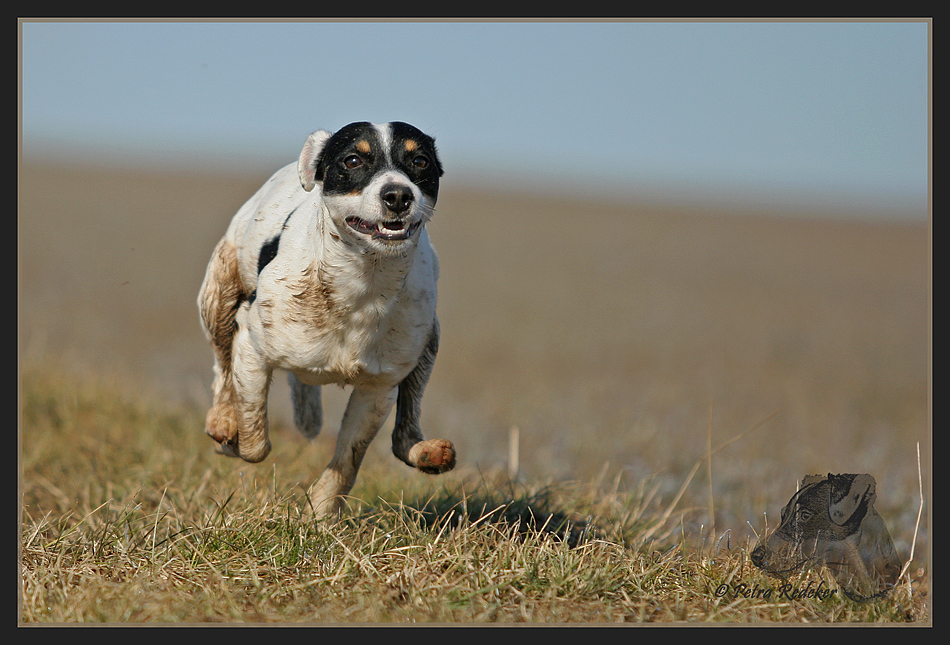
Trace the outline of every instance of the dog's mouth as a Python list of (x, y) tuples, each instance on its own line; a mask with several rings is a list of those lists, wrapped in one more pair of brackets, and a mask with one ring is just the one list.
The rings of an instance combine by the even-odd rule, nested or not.
[(417, 222), (409, 224), (401, 220), (387, 220), (377, 223), (372, 223), (354, 216), (346, 218), (347, 225), (352, 229), (362, 234), (370, 236), (375, 239), (380, 239), (392, 241), (396, 241), (408, 239), (415, 231), (420, 226), (421, 222)]

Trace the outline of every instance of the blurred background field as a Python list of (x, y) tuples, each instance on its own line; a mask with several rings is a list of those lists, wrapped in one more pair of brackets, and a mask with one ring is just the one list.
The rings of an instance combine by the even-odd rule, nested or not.
[[(709, 431), (712, 448), (769, 419), (711, 459), (716, 528), (738, 542), (778, 520), (778, 512), (805, 473), (869, 472), (878, 480), (878, 505), (904, 558), (909, 550), (918, 504), (916, 442), (920, 442), (929, 479), (928, 386), (929, 235), (927, 225), (889, 221), (862, 222), (844, 213), (754, 212), (676, 208), (667, 203), (636, 203), (488, 190), (447, 179), (430, 232), (441, 258), (440, 306), (444, 340), (424, 402), (424, 431), (456, 442), (462, 467), (490, 472), (507, 466), (509, 428), (519, 428), (522, 478), (589, 481), (605, 472), (632, 487), (651, 477), (663, 498), (672, 499), (696, 461), (705, 456)], [(237, 207), (266, 178), (268, 171), (229, 175), (30, 163), (23, 164), (20, 184), (19, 271), (20, 361), (27, 366), (88, 370), (118, 377), (130, 394), (200, 410), (210, 402), (211, 355), (198, 324), (195, 299), (210, 251)], [(283, 377), (277, 377), (271, 397), (275, 443), (315, 450), (314, 477), (329, 458), (347, 391), (326, 387), (327, 426), (313, 448), (289, 426), (289, 403)], [(690, 484), (680, 508), (699, 507), (687, 520), (708, 527), (708, 478), (703, 468)], [(389, 420), (366, 462), (400, 470), (388, 450)], [(200, 459), (215, 460), (210, 443)]]

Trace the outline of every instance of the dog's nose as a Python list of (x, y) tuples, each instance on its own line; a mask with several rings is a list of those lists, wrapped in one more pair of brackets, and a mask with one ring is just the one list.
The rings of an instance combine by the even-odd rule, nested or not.
[(383, 202), (390, 211), (394, 213), (401, 213), (407, 210), (411, 205), (414, 199), (412, 192), (408, 187), (396, 184), (392, 184), (384, 187), (381, 194), (381, 198)]

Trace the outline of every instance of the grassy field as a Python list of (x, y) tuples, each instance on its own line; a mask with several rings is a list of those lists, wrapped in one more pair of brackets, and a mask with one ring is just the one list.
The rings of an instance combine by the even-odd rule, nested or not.
[[(431, 233), (441, 259), (440, 303), (443, 343), (423, 406), (423, 430), (456, 442), (459, 470), (437, 478), (416, 474), (391, 457), (385, 429), (367, 456), (347, 516), (337, 525), (313, 524), (300, 519), (303, 492), (329, 459), (346, 391), (327, 389), (327, 429), (310, 443), (289, 427), (287, 393), (280, 378), (272, 395), (274, 451), (262, 465), (248, 465), (214, 455), (201, 427), (209, 395), (211, 355), (199, 329), (194, 301), (210, 251), (235, 210), (269, 174), (218, 175), (25, 164), (19, 187), (19, 344), (22, 402), (20, 445), (21, 624), (61, 622), (553, 623), (671, 622), (928, 622), (930, 447), (929, 424), (929, 240), (927, 226), (771, 213), (689, 210), (658, 202), (633, 204), (473, 191), (447, 177)], [(790, 597), (752, 566), (747, 554), (807, 473), (868, 472), (879, 482), (877, 506), (903, 560), (915, 549), (906, 584), (873, 604)], [(511, 428), (520, 436), (519, 475), (514, 481), (505, 474)], [(928, 506), (918, 529), (918, 441)], [(777, 590), (768, 600), (738, 594), (741, 585)], [(817, 571), (788, 581), (799, 589), (822, 582)]]

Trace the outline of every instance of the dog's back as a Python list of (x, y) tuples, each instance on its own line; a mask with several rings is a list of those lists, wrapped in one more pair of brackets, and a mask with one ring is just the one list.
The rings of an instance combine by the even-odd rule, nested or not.
[(224, 236), (236, 249), (240, 274), (244, 289), (250, 294), (257, 288), (257, 277), (266, 264), (276, 256), (276, 249), (290, 215), (298, 210), (308, 196), (299, 183), (296, 162), (277, 170), (265, 183), (238, 211), (232, 219)]

